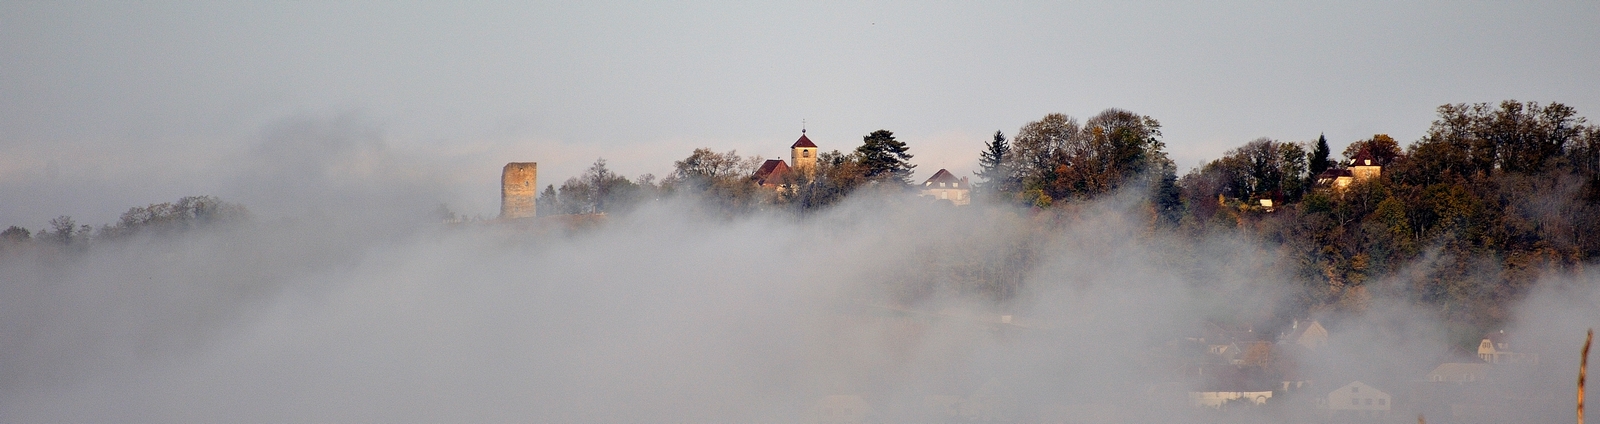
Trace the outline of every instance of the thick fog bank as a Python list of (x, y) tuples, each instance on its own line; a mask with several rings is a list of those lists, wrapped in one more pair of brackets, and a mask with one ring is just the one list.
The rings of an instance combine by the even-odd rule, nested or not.
[[(893, 422), (965, 417), (969, 410), (943, 416), (939, 402), (954, 398), (1001, 421), (1037, 422), (1065, 415), (1091, 422), (1296, 421), (1304, 414), (1272, 405), (1224, 412), (1188, 407), (1185, 393), (1204, 383), (1184, 378), (1184, 360), (1170, 352), (1214, 323), (1262, 333), (1284, 312), (1280, 286), (1292, 283), (1278, 254), (1241, 239), (1174, 240), (1150, 231), (1131, 201), (1112, 199), (1059, 214), (981, 207), (955, 208), (908, 199), (860, 196), (828, 211), (803, 217), (779, 213), (708, 219), (687, 201), (663, 200), (589, 227), (573, 228), (555, 219), (446, 225), (370, 223), (353, 214), (257, 221), (237, 226), (98, 244), (85, 251), (8, 250), (0, 259), (0, 422), (334, 421), (810, 422), (828, 411), (867, 407), (866, 419)], [(1366, 315), (1346, 318), (1334, 328), (1327, 348), (1301, 358), (1303, 372), (1323, 380), (1323, 392), (1358, 378), (1401, 392), (1450, 351), (1432, 314), (1379, 299)], [(1557, 281), (1526, 302), (1514, 332), (1547, 352), (1545, 372), (1521, 381), (1567, 401), (1583, 328), (1598, 322), (1593, 278)], [(1571, 410), (1520, 410), (1518, 417), (1560, 419)]]

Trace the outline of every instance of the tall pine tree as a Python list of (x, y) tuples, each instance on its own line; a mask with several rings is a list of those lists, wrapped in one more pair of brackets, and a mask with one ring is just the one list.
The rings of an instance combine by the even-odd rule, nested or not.
[(981, 191), (992, 193), (1016, 191), (1013, 182), (1015, 174), (1011, 168), (1011, 148), (1005, 137), (1001, 131), (996, 131), (991, 142), (985, 145), (985, 150), (980, 153), (980, 170), (974, 174), (984, 180), (976, 186)]
[(861, 164), (864, 169), (864, 175), (870, 179), (884, 181), (892, 181), (904, 185), (910, 185), (911, 170), (916, 166), (908, 162), (913, 157), (908, 151), (906, 144), (895, 139), (891, 131), (883, 130), (877, 130), (863, 138), (864, 143), (856, 149)]
[(1324, 135), (1319, 135), (1318, 141), (1309, 160), (1309, 166), (1310, 178), (1314, 178), (1330, 167), (1331, 164), (1329, 160), (1330, 150), (1326, 139)]

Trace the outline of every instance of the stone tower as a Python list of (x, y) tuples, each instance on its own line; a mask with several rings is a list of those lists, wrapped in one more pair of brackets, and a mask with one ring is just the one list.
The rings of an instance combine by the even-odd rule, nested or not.
[(536, 198), (538, 194), (537, 179), (537, 164), (533, 162), (513, 162), (506, 165), (503, 170), (502, 177), (502, 200), (501, 219), (512, 219), (536, 216)]
[(792, 152), (791, 157), (792, 168), (800, 171), (809, 176), (814, 172), (815, 168), (817, 150), (817, 146), (805, 135), (805, 130), (802, 130), (802, 135), (791, 147)]

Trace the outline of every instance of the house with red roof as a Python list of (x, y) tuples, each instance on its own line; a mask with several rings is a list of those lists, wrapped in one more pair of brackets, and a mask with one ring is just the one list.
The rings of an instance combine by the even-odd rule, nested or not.
[(941, 169), (922, 184), (919, 196), (928, 197), (943, 201), (949, 201), (957, 206), (970, 205), (970, 185), (966, 177), (957, 178), (951, 173), (945, 169)]

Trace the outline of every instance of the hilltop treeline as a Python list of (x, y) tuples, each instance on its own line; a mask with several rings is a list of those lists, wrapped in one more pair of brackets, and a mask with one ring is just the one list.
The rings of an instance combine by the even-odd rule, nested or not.
[[(1106, 193), (1074, 176), (1074, 167), (1089, 163), (1089, 170), (1127, 169), (1116, 178), (1148, 180), (1148, 212), (1154, 229), (1190, 238), (1225, 232), (1241, 233), (1278, 247), (1299, 281), (1291, 314), (1361, 311), (1377, 297), (1405, 299), (1440, 313), (1462, 340), (1506, 321), (1509, 307), (1544, 273), (1577, 270), (1600, 255), (1600, 131), (1566, 105), (1508, 102), (1442, 105), (1426, 136), (1404, 146), (1384, 133), (1352, 142), (1343, 152), (1343, 160), (1331, 158), (1326, 138), (1297, 142), (1263, 138), (1250, 141), (1179, 177), (1168, 172), (1149, 146), (1143, 159), (1129, 153), (1113, 167), (1056, 153), (1054, 160), (1031, 163), (1025, 151), (1032, 128), (1047, 126), (1052, 117), (1025, 126), (1008, 151), (997, 139), (984, 154), (984, 171), (990, 183), (978, 186), (994, 199), (1044, 206), (1059, 198), (1083, 199)], [(1095, 130), (1080, 130), (1073, 142), (1128, 153), (1159, 126), (1148, 125), (1110, 131), (1113, 142), (1094, 141)], [(1357, 156), (1381, 167), (1381, 174), (1370, 178), (1350, 178), (1346, 187), (1338, 181)], [(1072, 184), (1058, 183), (1065, 175)]]
[[(1186, 233), (1238, 229), (1283, 247), (1308, 286), (1299, 291), (1301, 307), (1309, 309), (1361, 310), (1376, 295), (1401, 298), (1432, 308), (1461, 327), (1462, 337), (1506, 320), (1510, 302), (1519, 298), (1542, 273), (1577, 270), (1600, 253), (1600, 128), (1590, 126), (1568, 106), (1507, 101), (1498, 104), (1444, 105), (1424, 137), (1403, 147), (1382, 133), (1350, 144), (1343, 156), (1368, 158), (1383, 166), (1381, 176), (1356, 181), (1344, 188), (1318, 186), (1316, 166), (1345, 167), (1349, 162), (1325, 161), (1326, 140), (1310, 146), (1264, 139), (1253, 141), (1179, 179), (1183, 212), (1174, 226)], [(1279, 200), (1281, 207), (1263, 208), (1260, 199)]]
[(910, 175), (914, 165), (906, 144), (896, 139), (892, 131), (878, 130), (863, 137), (862, 145), (846, 154), (837, 150), (818, 153), (813, 172), (789, 172), (772, 182), (775, 187), (764, 188), (753, 176), (764, 160), (758, 156), (741, 157), (736, 151), (718, 152), (709, 148), (696, 149), (685, 159), (674, 162), (674, 172), (663, 179), (647, 174), (631, 180), (609, 170), (604, 159), (599, 159), (582, 175), (570, 178), (559, 186), (547, 185), (537, 199), (540, 215), (621, 212), (629, 211), (642, 202), (659, 199), (669, 195), (695, 196), (713, 209), (729, 214), (768, 209), (813, 210), (833, 204), (858, 188), (866, 188), (901, 191), (911, 186)]
[[(1059, 113), (1024, 124), (1009, 140), (1000, 130), (981, 145), (973, 195), (981, 203), (1018, 205), (1042, 214), (1063, 214), (1072, 205), (1131, 190), (1142, 195), (1152, 232), (1192, 240), (1221, 233), (1245, 235), (1278, 248), (1295, 276), (1293, 315), (1361, 311), (1379, 296), (1408, 300), (1444, 315), (1464, 337), (1507, 320), (1507, 307), (1544, 273), (1577, 270), (1600, 255), (1600, 130), (1567, 105), (1511, 102), (1442, 105), (1426, 136), (1405, 145), (1383, 133), (1353, 142), (1336, 158), (1324, 137), (1297, 142), (1260, 137), (1180, 176), (1166, 153), (1158, 119), (1114, 108), (1082, 121)], [(866, 135), (859, 149), (821, 154), (815, 174), (793, 173), (780, 187), (764, 189), (751, 176), (761, 159), (699, 148), (675, 165), (674, 173), (660, 180), (648, 175), (632, 180), (612, 174), (600, 160), (585, 175), (546, 188), (539, 201), (541, 214), (621, 211), (668, 194), (689, 194), (729, 212), (763, 209), (812, 210), (830, 205), (859, 188), (909, 190), (910, 153), (888, 130)], [(1348, 178), (1351, 160), (1360, 157), (1382, 168), (1375, 178)], [(979, 283), (998, 299), (1016, 291), (1014, 284)], [(885, 156), (885, 140), (895, 153)]]
[(109, 241), (123, 239), (142, 234), (154, 235), (176, 233), (197, 229), (245, 221), (250, 218), (250, 211), (241, 205), (225, 202), (213, 196), (190, 196), (181, 198), (176, 202), (167, 202), (131, 208), (121, 215), (117, 223), (103, 225), (98, 228), (85, 224), (79, 224), (71, 216), (61, 216), (50, 221), (50, 227), (35, 232), (19, 226), (11, 226), (0, 232), (0, 249), (37, 243), (53, 247), (87, 248), (91, 241)]

